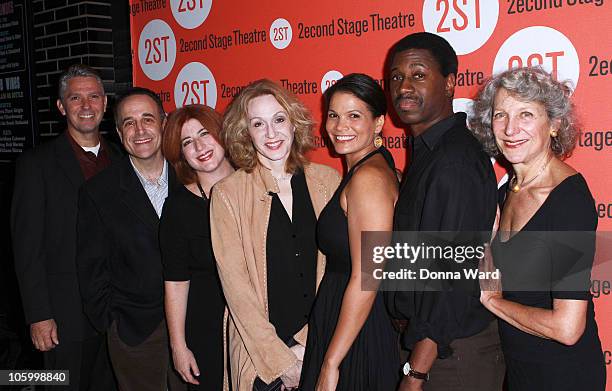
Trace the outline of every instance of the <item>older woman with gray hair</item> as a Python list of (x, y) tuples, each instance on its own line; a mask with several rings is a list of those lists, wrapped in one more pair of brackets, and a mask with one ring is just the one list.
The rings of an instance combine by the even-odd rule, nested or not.
[[(590, 270), (594, 258), (597, 217), (593, 199), (584, 177), (563, 161), (575, 147), (577, 133), (569, 84), (557, 80), (540, 68), (520, 68), (503, 72), (489, 80), (475, 102), (471, 128), (491, 156), (502, 157), (511, 165), (510, 180), (500, 190), (500, 209), (499, 229), (491, 245), (492, 258), (501, 272), (501, 280), (481, 280), (481, 301), (486, 308), (500, 318), (500, 333), (507, 366), (507, 383), (510, 391), (533, 390), (604, 390), (606, 373), (590, 291)], [(491, 257), (487, 257), (481, 266), (485, 271), (493, 269)]]

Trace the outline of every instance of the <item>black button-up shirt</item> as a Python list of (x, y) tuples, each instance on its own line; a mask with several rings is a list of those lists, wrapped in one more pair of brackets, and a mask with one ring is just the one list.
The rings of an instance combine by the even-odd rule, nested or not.
[(293, 199), (292, 214), (292, 220), (290, 220), (277, 194), (272, 194), (272, 203), (266, 240), (268, 304), (270, 321), (275, 327), (278, 336), (286, 342), (306, 324), (315, 297), (316, 283), (317, 246), (316, 241), (316, 217), (309, 194), (304, 173), (300, 172), (292, 177), (291, 182)]
[[(404, 176), (395, 210), (394, 231), (491, 231), (496, 212), (496, 178), (489, 158), (483, 151), (482, 147), (466, 127), (466, 113), (458, 113), (435, 124), (419, 136), (410, 138), (411, 162)], [(417, 291), (387, 292), (386, 297), (388, 308), (394, 318), (409, 319), (409, 325), (403, 337), (404, 345), (410, 349), (420, 340), (430, 338), (438, 344), (439, 357), (444, 358), (451, 353), (449, 345), (455, 338), (464, 338), (478, 333), (488, 326), (493, 317), (480, 303), (477, 281), (472, 292), (460, 291), (425, 292)]]

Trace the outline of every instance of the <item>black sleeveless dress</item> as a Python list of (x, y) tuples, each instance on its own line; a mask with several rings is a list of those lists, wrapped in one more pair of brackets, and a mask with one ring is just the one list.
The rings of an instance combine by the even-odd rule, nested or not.
[[(393, 158), (387, 150), (382, 147), (367, 155), (351, 168), (326, 206), (321, 212), (317, 225), (317, 238), (320, 249), (327, 257), (326, 270), (318, 291), (309, 322), (309, 329), (300, 387), (300, 391), (310, 391), (314, 390), (327, 349), (334, 333), (340, 312), (343, 297), (349, 281), (351, 270), (351, 260), (349, 247), (348, 224), (347, 219), (341, 207), (339, 198), (341, 193), (350, 180), (356, 167), (379, 152), (394, 170)], [(340, 366), (337, 390), (359, 391), (360, 390), (379, 391), (395, 390), (399, 380), (399, 356), (397, 336), (386, 310), (381, 292), (376, 297), (369, 315), (361, 330)]]

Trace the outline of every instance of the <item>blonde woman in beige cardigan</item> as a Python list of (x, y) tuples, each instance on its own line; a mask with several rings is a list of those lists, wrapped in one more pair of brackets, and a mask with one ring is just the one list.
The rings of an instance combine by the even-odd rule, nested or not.
[(220, 277), (230, 314), (228, 325), (230, 370), (233, 389), (237, 391), (294, 389), (298, 386), (306, 340), (308, 315), (324, 270), (324, 256), (317, 251), (315, 235), (316, 219), (339, 184), (340, 178), (336, 171), (328, 167), (308, 162), (304, 155), (311, 146), (312, 121), (306, 108), (290, 93), (269, 80), (260, 80), (248, 85), (232, 103), (225, 114), (222, 137), (231, 158), (239, 170), (217, 184), (212, 193), (211, 208), (211, 231), (214, 250)]

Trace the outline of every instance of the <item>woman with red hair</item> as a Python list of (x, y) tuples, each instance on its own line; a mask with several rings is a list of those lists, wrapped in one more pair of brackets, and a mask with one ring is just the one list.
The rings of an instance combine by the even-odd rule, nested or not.
[(165, 202), (160, 224), (160, 239), (165, 285), (165, 308), (174, 365), (190, 390), (219, 390), (228, 388), (224, 365), (223, 323), (225, 304), (216, 269), (210, 238), (209, 207), (209, 195), (214, 184), (234, 171), (228, 159), (219, 136), (222, 117), (211, 108), (200, 105), (189, 105), (178, 109), (169, 116), (165, 129), (162, 147), (164, 155), (174, 168), (182, 185), (171, 194)]

